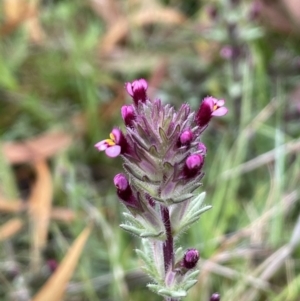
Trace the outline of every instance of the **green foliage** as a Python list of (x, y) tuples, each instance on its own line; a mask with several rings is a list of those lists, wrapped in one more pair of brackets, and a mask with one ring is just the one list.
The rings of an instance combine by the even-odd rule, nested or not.
[[(212, 205), (212, 209), (201, 215), (209, 206), (201, 207), (201, 200), (193, 199), (186, 214), (186, 223), (178, 225), (175, 231), (182, 232), (176, 245), (196, 246), (200, 252), (199, 276), (188, 279), (184, 288), (178, 288), (177, 297), (194, 284), (185, 301), (208, 301), (211, 294), (217, 290), (224, 300), (298, 301), (300, 284), (299, 247), (299, 187), (300, 146), (299, 101), (295, 93), (299, 90), (299, 37), (272, 31), (257, 20), (247, 18), (251, 2), (243, 1), (233, 9), (230, 5), (233, 1), (214, 1), (218, 8), (218, 20), (209, 20), (204, 5), (206, 1), (160, 1), (163, 7), (186, 12), (187, 22), (180, 24), (129, 24), (130, 31), (116, 46), (110, 55), (101, 55), (101, 44), (110, 27), (86, 1), (42, 1), (38, 18), (47, 38), (40, 44), (33, 43), (24, 23), (7, 35), (1, 36), (0, 51), (0, 123), (1, 143), (26, 139), (53, 129), (62, 129), (74, 137), (72, 146), (66, 151), (49, 159), (54, 182), (54, 206), (67, 206), (76, 213), (76, 218), (71, 224), (51, 221), (48, 245), (44, 251), (43, 265), (38, 276), (28, 270), (30, 252), (30, 241), (27, 228), (9, 240), (1, 242), (0, 261), (0, 298), (4, 301), (12, 300), (13, 296), (23, 289), (33, 296), (50, 275), (47, 265), (47, 259), (61, 260), (70, 242), (90, 219), (96, 223), (96, 229), (89, 240), (76, 273), (67, 289), (66, 301), (77, 300), (162, 300), (144, 289), (146, 285), (163, 295), (173, 296), (174, 292), (162, 291), (140, 269), (142, 259), (147, 274), (153, 277), (160, 273), (149, 255), (137, 250), (139, 241), (118, 227), (125, 220), (120, 214), (122, 208), (112, 187), (112, 176), (121, 171), (120, 161), (105, 158), (94, 150), (93, 144), (106, 138), (113, 125), (121, 125), (120, 108), (125, 101), (123, 83), (142, 76), (152, 80), (152, 93), (177, 107), (186, 101), (196, 108), (206, 94), (225, 99), (230, 112), (225, 118), (212, 121), (203, 141), (208, 149), (204, 170), (203, 189), (206, 193), (206, 203)], [(8, 198), (23, 197), (24, 182), (3, 155), (0, 164), (0, 193)], [(128, 223), (121, 226), (132, 233), (142, 236), (158, 235), (137, 224), (127, 215)], [(126, 18), (132, 17), (137, 8), (114, 1)], [(220, 56), (225, 46), (233, 46), (240, 51), (238, 57), (225, 58)], [(1, 225), (15, 215), (28, 223), (28, 216), (22, 212), (11, 214), (1, 212)], [(236, 24), (237, 36), (233, 36), (228, 29), (232, 21)], [(199, 223), (188, 226), (200, 216)], [(26, 179), (26, 190), (31, 182)], [(77, 117), (83, 125), (78, 127)]]

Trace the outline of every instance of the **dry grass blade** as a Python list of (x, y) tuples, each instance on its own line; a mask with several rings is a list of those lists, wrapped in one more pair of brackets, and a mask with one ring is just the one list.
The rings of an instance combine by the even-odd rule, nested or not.
[(17, 213), (22, 211), (26, 209), (27, 206), (24, 202), (16, 200), (9, 200), (1, 199), (0, 197), (0, 212), (5, 213)]
[(50, 220), (50, 216), (52, 205), (53, 186), (50, 172), (46, 162), (43, 159), (42, 161), (38, 161), (35, 165), (37, 179), (32, 190), (29, 200), (29, 215), (32, 228), (32, 247), (31, 262), (33, 269), (38, 268), (40, 258), (40, 254), (41, 250), (45, 247), (47, 240), (48, 232), (48, 228)]
[(20, 231), (22, 229), (23, 225), (23, 224), (22, 220), (18, 218), (15, 218), (10, 220), (0, 227), (0, 241), (3, 241), (10, 238)]
[[(0, 212), (3, 213), (16, 213), (20, 212), (25, 211), (28, 209), (28, 205), (26, 202), (19, 200), (9, 200), (1, 199), (0, 197)], [(71, 222), (75, 220), (76, 216), (75, 212), (72, 210), (68, 208), (62, 207), (53, 207), (50, 213), (51, 219), (63, 222)]]
[(45, 38), (45, 33), (41, 26), (39, 19), (39, 16), (38, 1), (32, 1), (34, 2), (30, 3), (31, 9), (33, 12), (33, 16), (30, 17), (26, 22), (26, 27), (28, 31), (29, 36), (32, 42), (36, 43), (37, 44), (41, 44), (44, 42)]
[(68, 208), (64, 208), (54, 207), (51, 212), (51, 219), (54, 219), (58, 221), (69, 222), (71, 222), (75, 220), (76, 216), (75, 212)]
[(20, 143), (14, 142), (8, 142), (3, 144), (3, 151), (6, 158), (11, 164), (17, 164), (21, 163), (32, 162), (40, 158), (48, 158), (52, 156), (63, 149), (67, 148), (71, 143), (72, 139), (71, 136), (63, 132), (55, 132), (51, 133), (46, 133), (42, 135)]
[(101, 55), (109, 55), (115, 48), (118, 42), (125, 38), (127, 35), (129, 31), (129, 25), (127, 20), (125, 19), (119, 19), (118, 21), (114, 23), (114, 25), (110, 28), (101, 41), (100, 45), (100, 49)]
[[(262, 166), (272, 162), (275, 160), (276, 152), (279, 150), (275, 149), (265, 153), (234, 168), (226, 171), (221, 175), (223, 179), (229, 179), (237, 176), (251, 171)], [(280, 146), (280, 149), (285, 155), (299, 152), (300, 150), (300, 140), (295, 140)]]
[(91, 231), (91, 227), (86, 227), (78, 237), (69, 250), (65, 256), (62, 262), (59, 266), (55, 272), (47, 282), (31, 301), (58, 301), (63, 300), (63, 296), (67, 285), (74, 271), (85, 244), (89, 236)]
[(212, 261), (206, 260), (204, 263), (202, 270), (204, 271), (207, 270), (214, 273), (225, 277), (229, 279), (239, 279), (244, 276), (245, 281), (248, 283), (253, 287), (262, 290), (267, 291), (271, 288), (268, 282), (263, 280), (259, 278), (256, 278), (250, 275), (242, 275), (244, 274), (228, 267), (223, 266), (216, 263)]

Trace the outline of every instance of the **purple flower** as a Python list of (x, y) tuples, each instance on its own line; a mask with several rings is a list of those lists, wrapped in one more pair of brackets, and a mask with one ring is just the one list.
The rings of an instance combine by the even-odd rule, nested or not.
[(182, 261), (182, 266), (187, 269), (193, 269), (196, 265), (199, 259), (199, 254), (198, 250), (194, 249), (188, 249), (186, 252)]
[(131, 83), (126, 83), (125, 86), (126, 89), (128, 94), (132, 97), (136, 106), (138, 105), (139, 101), (144, 102), (146, 101), (147, 97), (146, 91), (148, 87), (148, 84), (146, 80), (144, 79), (138, 79), (140, 80), (136, 80)]
[(119, 129), (115, 128), (110, 134), (110, 138), (108, 139), (103, 140), (95, 144), (95, 146), (98, 150), (99, 151), (104, 151), (104, 149), (107, 156), (112, 158), (116, 157), (122, 153), (126, 150), (127, 146), (126, 140), (123, 134)]
[(210, 301), (220, 301), (220, 295), (218, 293), (213, 293), (215, 294), (212, 294), (211, 298), (210, 296)]
[(192, 142), (193, 138), (193, 133), (189, 130), (185, 130), (180, 136), (180, 144), (183, 145), (188, 145)]
[(233, 52), (234, 54), (233, 48), (230, 46), (227, 45), (223, 47), (222, 48), (220, 51), (220, 56), (225, 59), (228, 60), (232, 58), (233, 56)]
[(132, 105), (123, 105), (121, 109), (121, 114), (126, 126), (132, 126), (132, 123), (135, 117), (134, 109)]
[(196, 112), (195, 120), (198, 126), (203, 127), (207, 125), (212, 117), (213, 116), (222, 116), (227, 114), (228, 110), (225, 106), (224, 108), (225, 101), (223, 100), (217, 100), (216, 98), (210, 97), (206, 97), (202, 102), (199, 109), (197, 113)]

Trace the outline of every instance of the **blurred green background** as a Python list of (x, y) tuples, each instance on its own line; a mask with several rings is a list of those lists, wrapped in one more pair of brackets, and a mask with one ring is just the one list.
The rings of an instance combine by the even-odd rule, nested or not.
[[(202, 138), (208, 149), (202, 190), (207, 192), (206, 203), (214, 206), (177, 242), (178, 246), (198, 248), (201, 255), (199, 283), (190, 291), (187, 301), (208, 301), (211, 293), (220, 292), (222, 301), (236, 300), (243, 301), (300, 301), (300, 209), (299, 198), (300, 164), (300, 6), (293, 0), (271, 1), (218, 0), (212, 1), (188, 0), (71, 0), (3, 0), (0, 5), (0, 124), (2, 155), (0, 161), (0, 243), (0, 300), (30, 300), (50, 276), (64, 256), (69, 246), (91, 219), (95, 225), (73, 276), (66, 289), (65, 301), (102, 300), (162, 300), (144, 287), (150, 281), (142, 271), (134, 250), (141, 242), (119, 228), (124, 208), (119, 203), (112, 184), (113, 176), (122, 170), (121, 159), (111, 159), (94, 149), (94, 143), (106, 138), (113, 126), (122, 126), (120, 106), (131, 101), (125, 92), (124, 83), (142, 77), (149, 81), (149, 97), (157, 97), (178, 107), (185, 102), (197, 109), (204, 96), (211, 95), (225, 101), (230, 113), (223, 118), (214, 119)], [(34, 234), (36, 230), (29, 210), (18, 208), (32, 203), (36, 189), (40, 191), (42, 199), (50, 200), (60, 216), (51, 218), (44, 243), (35, 254)], [(10, 232), (4, 227), (16, 218), (21, 226)], [(52, 180), (45, 181), (47, 171)], [(36, 253), (40, 259), (34, 264)]]

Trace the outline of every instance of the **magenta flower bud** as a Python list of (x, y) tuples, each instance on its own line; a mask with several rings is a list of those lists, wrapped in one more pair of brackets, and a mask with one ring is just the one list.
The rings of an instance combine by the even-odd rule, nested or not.
[(132, 97), (135, 104), (137, 106), (139, 101), (144, 102), (146, 101), (147, 97), (146, 91), (148, 87), (148, 84), (146, 80), (144, 79), (138, 79), (140, 80), (136, 80), (131, 83), (126, 83), (125, 86), (126, 89), (128, 94)]
[(224, 108), (225, 101), (223, 100), (217, 100), (216, 98), (210, 97), (206, 97), (202, 102), (199, 109), (197, 113), (196, 112), (195, 120), (198, 126), (203, 127), (205, 127), (209, 122), (213, 115), (214, 116), (222, 116), (226, 114), (227, 114), (228, 110), (225, 106)]
[(182, 261), (182, 266), (186, 268), (187, 269), (193, 269), (196, 265), (199, 259), (199, 254), (198, 250), (194, 249), (188, 249), (186, 252)]
[(126, 177), (124, 174), (120, 173), (121, 174), (117, 174), (114, 178), (114, 184), (117, 189), (117, 194), (120, 199), (127, 207), (131, 207), (137, 209), (141, 208), (137, 199), (133, 194), (132, 190)]
[(210, 296), (210, 301), (220, 301), (220, 295), (218, 293), (213, 293), (215, 294), (212, 294), (211, 298)]
[(121, 109), (121, 114), (126, 126), (132, 126), (132, 123), (135, 117), (134, 110), (132, 105), (123, 105)]
[(201, 154), (206, 155), (207, 151), (207, 149), (205, 145), (201, 142), (198, 144), (198, 149), (200, 150)]
[(122, 191), (126, 191), (126, 190), (129, 186), (128, 180), (127, 179), (124, 174), (120, 173), (121, 174), (117, 174), (114, 178), (114, 184), (118, 190)]
[(183, 145), (188, 145), (192, 142), (193, 138), (193, 133), (189, 130), (185, 130), (180, 136), (179, 141), (180, 139), (180, 144)]
[(201, 155), (195, 154), (190, 156), (189, 156), (186, 161), (186, 165), (188, 169), (193, 170), (198, 169), (202, 166), (203, 162), (203, 157)]
[(199, 173), (202, 167), (204, 162), (204, 158), (199, 154), (194, 154), (192, 155), (191, 155), (186, 159), (184, 171), (185, 176), (188, 178), (194, 177), (195, 175)]

